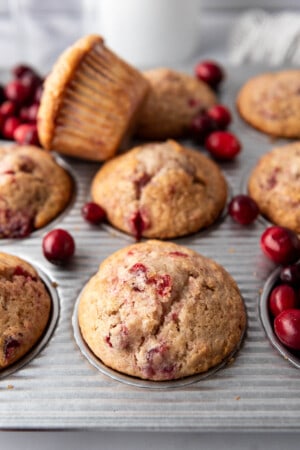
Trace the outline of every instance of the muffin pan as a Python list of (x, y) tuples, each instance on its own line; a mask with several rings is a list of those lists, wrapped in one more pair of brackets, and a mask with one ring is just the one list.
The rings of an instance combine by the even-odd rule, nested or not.
[[(259, 238), (267, 224), (259, 220), (249, 227), (241, 227), (228, 216), (209, 229), (174, 241), (212, 258), (226, 269), (237, 282), (246, 305), (248, 320), (247, 331), (240, 349), (231, 360), (209, 376), (191, 380), (193, 384), (178, 380), (178, 386), (158, 385), (159, 389), (141, 389), (138, 382), (112, 377), (107, 368), (98, 369), (92, 355), (84, 355), (77, 344), (81, 345), (76, 322), (77, 301), (84, 285), (97, 270), (100, 262), (112, 253), (134, 241), (130, 236), (125, 237), (107, 226), (93, 226), (84, 221), (81, 215), (81, 207), (89, 198), (90, 182), (101, 164), (60, 157), (70, 169), (76, 185), (76, 196), (66, 211), (47, 227), (47, 231), (53, 227), (61, 227), (72, 233), (76, 244), (76, 255), (67, 267), (52, 266), (43, 256), (41, 242), (46, 229), (34, 233), (25, 239), (1, 242), (1, 251), (14, 254), (34, 263), (50, 281), (49, 290), (55, 286), (53, 297), (57, 295), (57, 319), (49, 325), (47, 337), (22, 366), (14, 367), (14, 371), (2, 372), (0, 382), (0, 429), (72, 430), (77, 429), (119, 430), (218, 431), (295, 431), (299, 429), (300, 413), (300, 379), (298, 369), (281, 356), (270, 343), (260, 319), (260, 294), (269, 275), (275, 266), (263, 256), (259, 247)], [(250, 128), (236, 114), (234, 105), (237, 92), (247, 79), (266, 70), (262, 67), (229, 68), (225, 66), (227, 76), (220, 93), (220, 101), (231, 108), (234, 119), (230, 130), (238, 135), (244, 149), (235, 161), (220, 164), (234, 195), (241, 192), (241, 179), (247, 168), (253, 166), (260, 156), (275, 145), (270, 138)], [(191, 74), (192, 66), (183, 68)], [(197, 148), (192, 142), (185, 141), (188, 145)]]

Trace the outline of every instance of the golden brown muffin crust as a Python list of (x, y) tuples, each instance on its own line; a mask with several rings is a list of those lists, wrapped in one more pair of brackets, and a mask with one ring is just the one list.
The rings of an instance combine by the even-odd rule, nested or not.
[(52, 155), (37, 147), (31, 146), (6, 146), (0, 148), (0, 237), (22, 237), (22, 227), (26, 236), (26, 226), (30, 227), (29, 232), (44, 226), (53, 219), (65, 208), (71, 199), (73, 186), (72, 180), (69, 174), (57, 163)]
[(295, 69), (263, 74), (257, 76), (249, 80), (241, 89), (237, 97), (237, 108), (242, 118), (251, 125), (256, 128), (265, 133), (279, 137), (295, 138), (300, 136), (300, 70)]
[(0, 253), (0, 368), (4, 368), (12, 364), (26, 354), (40, 338), (45, 330), (49, 319), (51, 308), (51, 299), (44, 285), (35, 269), (28, 263), (22, 259), (12, 255)]
[(227, 187), (225, 179), (218, 166), (211, 160), (196, 150), (188, 149), (173, 140), (162, 143), (155, 143), (147, 144), (137, 147), (126, 153), (105, 163), (94, 177), (91, 188), (92, 199), (105, 209), (108, 219), (115, 227), (139, 238), (140, 236), (163, 239), (180, 236), (195, 232), (214, 223), (224, 208), (227, 196)]
[(143, 138), (165, 140), (163, 139), (174, 138), (182, 136), (189, 131), (193, 117), (206, 110), (217, 101), (215, 94), (208, 85), (201, 81), (190, 75), (166, 68), (158, 68), (143, 72), (143, 74), (150, 84), (150, 88), (140, 113), (137, 128), (137, 134)]
[(289, 228), (300, 234), (300, 142), (289, 144), (274, 148), (266, 154), (262, 156), (253, 170), (250, 175), (248, 183), (248, 190), (250, 195), (257, 203), (261, 213), (268, 219), (275, 224)]
[(238, 347), (246, 326), (246, 317), (244, 305), (236, 283), (222, 267), (213, 261), (187, 248), (170, 242), (148, 241), (121, 249), (106, 259), (101, 265), (98, 272), (87, 284), (81, 296), (78, 313), (79, 324), (84, 339), (93, 352), (108, 366), (123, 373), (149, 380), (171, 380), (203, 372), (220, 363)]

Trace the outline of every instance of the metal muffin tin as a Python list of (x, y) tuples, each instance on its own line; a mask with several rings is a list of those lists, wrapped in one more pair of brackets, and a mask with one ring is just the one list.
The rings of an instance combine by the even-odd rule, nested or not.
[[(173, 240), (217, 261), (231, 274), (238, 284), (246, 305), (248, 324), (246, 334), (240, 349), (231, 361), (209, 376), (188, 384), (183, 383), (175, 388), (143, 389), (133, 383), (120, 382), (97, 368), (81, 351), (76, 341), (76, 309), (81, 290), (103, 260), (113, 252), (132, 243), (134, 239), (104, 226), (91, 226), (81, 218), (81, 207), (89, 198), (90, 182), (101, 164), (60, 157), (71, 169), (76, 186), (75, 198), (66, 212), (46, 228), (35, 233), (25, 239), (1, 242), (1, 251), (15, 254), (33, 263), (56, 287), (59, 305), (58, 318), (47, 342), (30, 360), (13, 372), (2, 374), (0, 381), (0, 429), (71, 430), (78, 429), (108, 430), (205, 431), (295, 431), (299, 429), (300, 417), (300, 371), (281, 356), (269, 341), (260, 319), (258, 298), (270, 273), (276, 267), (262, 255), (259, 245), (259, 237), (267, 225), (258, 219), (252, 226), (243, 227), (234, 222), (227, 216), (210, 229), (182, 238)], [(239, 89), (247, 79), (266, 70), (261, 67), (232, 68), (227, 67), (227, 77), (220, 93), (220, 101), (229, 106), (234, 116), (233, 125), (229, 128), (241, 139), (243, 150), (236, 161), (220, 164), (234, 195), (241, 192), (241, 187), (246, 168), (254, 165), (258, 157), (280, 143), (254, 130), (242, 121), (235, 112), (234, 102)], [(76, 244), (76, 255), (67, 267), (54, 266), (44, 258), (41, 245), (43, 235), (53, 226), (64, 228), (72, 233)], [(198, 148), (193, 142), (185, 141), (187, 145)], [(192, 67), (181, 68), (191, 73)]]

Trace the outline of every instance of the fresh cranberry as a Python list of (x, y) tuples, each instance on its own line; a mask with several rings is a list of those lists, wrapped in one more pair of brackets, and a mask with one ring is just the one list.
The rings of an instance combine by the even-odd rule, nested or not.
[(0, 86), (0, 104), (4, 102), (6, 98), (4, 87), (1, 84)]
[(5, 119), (4, 115), (0, 112), (0, 134), (2, 133), (2, 129), (5, 121)]
[(277, 316), (275, 317), (274, 324), (274, 330), (278, 338), (283, 344), (292, 349), (296, 350), (300, 350), (300, 309), (296, 309), (287, 309), (283, 311)]
[(246, 195), (241, 194), (234, 197), (229, 204), (228, 208), (228, 212), (231, 217), (237, 222), (243, 225), (247, 225), (252, 223), (257, 217), (259, 213), (258, 207), (255, 201), (250, 197)]
[(15, 102), (19, 104), (23, 104), (29, 97), (31, 92), (31, 88), (20, 80), (17, 79), (10, 82), (6, 85), (5, 90), (6, 97), (10, 100)]
[(207, 114), (203, 113), (197, 115), (193, 118), (191, 123), (190, 130), (191, 135), (195, 140), (201, 144), (205, 141), (206, 137), (214, 130), (215, 130), (215, 123)]
[(220, 65), (215, 62), (210, 60), (206, 60), (198, 63), (195, 68), (195, 73), (197, 78), (203, 81), (211, 86), (211, 87), (216, 88), (224, 78), (224, 72)]
[(1, 104), (0, 109), (1, 114), (6, 118), (9, 117), (16, 115), (18, 109), (16, 103), (12, 101), (8, 100), (7, 100)]
[(237, 138), (231, 133), (224, 131), (215, 131), (208, 136), (205, 141), (205, 146), (208, 151), (216, 158), (222, 160), (231, 160), (237, 156), (241, 149), (241, 144)]
[(8, 139), (12, 140), (14, 136), (14, 133), (17, 128), (20, 124), (21, 123), (19, 118), (12, 116), (14, 117), (8, 117), (4, 122), (2, 129), (2, 135), (7, 139)]
[(300, 251), (300, 245), (299, 240), (296, 234), (292, 231), (286, 228), (278, 226), (271, 226), (264, 231), (261, 237), (260, 241), (261, 247), (265, 255), (269, 258), (276, 263), (281, 264), (288, 264), (293, 262), (299, 257)]
[(27, 65), (23, 64), (20, 64), (16, 66), (12, 69), (12, 72), (15, 78), (20, 78), (26, 73), (35, 73), (34, 69)]
[(271, 313), (275, 318), (279, 314), (284, 310), (298, 307), (297, 306), (297, 298), (295, 290), (290, 286), (286, 284), (282, 284), (274, 288), (271, 292), (269, 299), (269, 308)]
[(13, 134), (13, 138), (18, 144), (23, 145), (27, 144), (28, 145), (34, 145), (39, 146), (39, 140), (38, 135), (37, 128), (36, 124), (19, 124), (16, 129), (15, 129)]
[(296, 263), (282, 268), (279, 275), (280, 279), (283, 283), (287, 283), (296, 286), (300, 285), (300, 264)]
[(27, 120), (30, 122), (36, 122), (37, 120), (37, 116), (39, 108), (39, 104), (37, 103), (32, 103), (27, 109)]
[(41, 101), (43, 90), (43, 86), (42, 84), (38, 86), (37, 87), (35, 91), (34, 98), (34, 102), (39, 104)]
[(92, 202), (88, 202), (83, 205), (82, 210), (82, 215), (86, 221), (87, 221), (93, 224), (98, 224), (102, 222), (105, 218), (106, 214), (104, 210), (101, 206), (96, 203)]
[(70, 233), (65, 230), (61, 229), (54, 229), (48, 233), (44, 236), (42, 244), (44, 256), (53, 264), (61, 265), (66, 263), (70, 260), (73, 255), (75, 251), (75, 243), (73, 238)]
[(224, 106), (220, 104), (212, 106), (207, 112), (207, 115), (212, 119), (213, 119), (218, 129), (224, 129), (228, 127), (228, 126), (231, 122), (232, 118), (229, 109)]

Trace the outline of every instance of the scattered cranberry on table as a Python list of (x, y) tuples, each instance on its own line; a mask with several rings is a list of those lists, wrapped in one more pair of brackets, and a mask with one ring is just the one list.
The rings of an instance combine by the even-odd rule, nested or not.
[(206, 141), (205, 140), (210, 133), (216, 129), (214, 120), (205, 113), (201, 113), (201, 114), (196, 115), (192, 120), (190, 132), (194, 140), (199, 143), (202, 144)]
[(232, 117), (230, 112), (228, 108), (225, 106), (221, 104), (216, 104), (208, 109), (207, 114), (214, 122), (216, 124), (216, 128), (221, 130), (227, 128), (231, 122), (232, 121)]
[(289, 264), (295, 262), (299, 258), (300, 254), (300, 242), (296, 233), (286, 228), (278, 226), (271, 226), (266, 229), (261, 236), (260, 242), (261, 248), (265, 255), (269, 258), (274, 262), (278, 264)]
[(82, 212), (82, 214), (83, 218), (88, 222), (96, 225), (101, 223), (105, 218), (106, 214), (104, 210), (101, 206), (96, 203), (92, 202), (88, 202), (83, 205), (81, 212)]
[(259, 213), (259, 209), (255, 201), (250, 197), (246, 195), (241, 194), (232, 198), (228, 206), (228, 213), (234, 220), (242, 225), (249, 225), (255, 221)]
[(241, 150), (241, 144), (235, 135), (229, 132), (225, 131), (215, 131), (208, 135), (205, 141), (205, 146), (207, 150), (211, 153), (214, 158), (221, 160), (231, 160), (235, 158), (239, 154)]
[[(39, 141), (36, 124), (39, 105), (41, 98), (43, 85), (43, 80), (37, 72), (32, 68), (26, 65), (18, 65), (12, 69), (12, 75), (13, 79), (8, 82), (5, 86), (0, 86), (0, 138), (14, 140), (19, 144), (24, 144), (39, 145)], [(23, 127), (28, 124), (31, 127)], [(19, 126), (23, 128), (18, 130)]]
[(209, 85), (213, 88), (217, 88), (220, 83), (224, 79), (225, 75), (224, 71), (220, 65), (214, 61), (210, 60), (206, 60), (198, 63), (195, 68), (195, 74), (198, 79), (203, 81)]
[(63, 265), (67, 263), (71, 259), (74, 254), (75, 250), (75, 243), (73, 238), (71, 234), (67, 231), (63, 229), (58, 228), (51, 231), (46, 234), (43, 239), (42, 243), (42, 247), (45, 258), (54, 264), (59, 265)]

